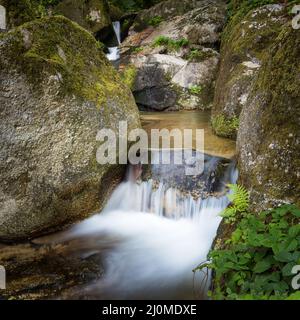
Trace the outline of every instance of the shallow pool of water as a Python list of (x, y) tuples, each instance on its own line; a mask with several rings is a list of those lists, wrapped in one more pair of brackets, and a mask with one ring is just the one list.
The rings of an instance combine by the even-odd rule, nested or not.
[[(164, 128), (170, 130), (177, 128), (181, 130), (188, 129), (204, 129), (204, 152), (207, 154), (227, 158), (232, 158), (235, 154), (236, 146), (235, 141), (228, 139), (218, 137), (214, 135), (210, 123), (210, 119), (211, 115), (210, 111), (179, 111), (177, 112), (141, 112), (141, 120), (143, 128), (147, 131), (149, 136), (151, 129), (162, 129)], [(193, 148), (196, 148), (195, 136), (193, 142)]]

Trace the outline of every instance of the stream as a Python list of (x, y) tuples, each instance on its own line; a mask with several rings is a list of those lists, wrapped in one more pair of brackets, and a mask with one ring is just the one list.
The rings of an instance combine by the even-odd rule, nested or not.
[[(12, 247), (3, 245), (2, 249), (3, 255), (9, 259), (17, 252), (19, 256), (24, 252), (10, 285), (11, 291), (7, 297), (17, 295), (24, 298), (87, 299), (206, 299), (211, 277), (209, 270), (194, 273), (193, 271), (198, 265), (207, 261), (207, 257), (222, 219), (219, 214), (229, 204), (226, 185), (237, 181), (238, 174), (233, 157), (235, 153), (235, 142), (214, 136), (210, 127), (210, 111), (182, 111), (178, 112), (141, 112), (142, 127), (149, 133), (151, 129), (204, 129), (204, 170), (197, 175), (185, 175), (186, 168), (191, 166), (189, 159), (184, 159), (183, 164), (177, 164), (174, 160), (182, 150), (173, 149), (171, 144), (171, 164), (158, 164), (134, 166), (128, 165), (126, 178), (114, 191), (103, 211), (77, 224), (67, 231), (34, 240), (29, 244)], [(119, 47), (111, 47), (107, 56), (109, 60), (115, 61), (119, 59)], [(120, 45), (120, 22), (114, 22), (113, 25), (117, 38)], [(152, 150), (153, 154), (159, 159), (166, 150)], [(196, 144), (193, 140), (193, 155), (199, 154), (202, 150), (196, 150)], [(74, 252), (79, 259), (68, 258)], [(32, 288), (36, 288), (38, 294), (34, 293)]]
[[(102, 213), (94, 216), (76, 225), (63, 236), (63, 241), (77, 241), (77, 253), (84, 259), (100, 253), (105, 274), (98, 280), (79, 289), (80, 293), (84, 292), (85, 296), (107, 299), (205, 299), (210, 282), (210, 274), (208, 270), (194, 274), (193, 269), (206, 260), (221, 220), (219, 214), (229, 203), (226, 193), (226, 184), (237, 182), (237, 173), (234, 161), (218, 156), (205, 154), (204, 172), (196, 176), (184, 176), (184, 170), (187, 163), (166, 165), (160, 164), (139, 167), (129, 166), (126, 178), (115, 190)], [(199, 112), (188, 112), (179, 117), (177, 113), (159, 114), (142, 114), (143, 127), (149, 129), (155, 122), (155, 128), (175, 126), (184, 129), (188, 121), (191, 127), (196, 126), (202, 128), (200, 119), (208, 131), (207, 113)], [(231, 155), (230, 143), (224, 145), (224, 139), (220, 139), (213, 151), (213, 140), (208, 137), (208, 150), (212, 149), (214, 154)], [(158, 157), (164, 151), (157, 151)], [(172, 155), (179, 151), (171, 150)]]
[[(181, 165), (174, 162), (182, 150), (170, 149), (172, 164), (128, 165), (126, 178), (113, 192), (103, 211), (75, 225), (69, 230), (33, 240), (29, 243), (14, 245), (1, 244), (0, 257), (3, 261), (16, 261), (9, 264), (8, 277), (9, 282), (7, 294), (4, 298), (41, 299), (206, 299), (210, 283), (210, 274), (208, 270), (194, 273), (193, 270), (200, 264), (207, 261), (207, 256), (216, 235), (221, 219), (219, 214), (228, 204), (226, 183), (236, 183), (238, 174), (234, 162), (231, 157), (234, 153), (234, 145), (229, 141), (212, 136), (209, 124), (209, 113), (200, 111), (187, 112), (161, 113), (142, 113), (142, 125), (147, 130), (154, 128), (205, 129), (205, 138), (204, 171), (194, 175), (185, 175), (186, 168), (191, 166), (189, 159), (185, 159)], [(153, 151), (154, 156), (161, 159), (163, 153), (170, 150)], [(200, 154), (200, 150), (193, 150), (192, 155)]]

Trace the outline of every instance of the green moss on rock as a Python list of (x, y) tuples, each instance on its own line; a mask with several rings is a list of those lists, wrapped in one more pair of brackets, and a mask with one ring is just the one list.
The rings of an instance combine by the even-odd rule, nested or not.
[(251, 192), (252, 203), (255, 209), (263, 209), (286, 202), (300, 205), (300, 186), (299, 182), (300, 174), (300, 97), (299, 93), (300, 81), (300, 66), (298, 62), (300, 54), (300, 39), (298, 31), (292, 29), (291, 24), (287, 23), (275, 40), (264, 60), (248, 100), (241, 115), (238, 137), (240, 180)]
[[(48, 72), (58, 76), (61, 82), (60, 94), (65, 95), (70, 93), (74, 93), (83, 98), (95, 103), (100, 108), (104, 101), (111, 95), (112, 91), (121, 92), (125, 87), (120, 80), (118, 75), (105, 57), (101, 47), (90, 34), (78, 25), (74, 23), (62, 16), (56, 16), (51, 18), (47, 17), (34, 22), (25, 24), (9, 33), (7, 37), (7, 64), (16, 63), (16, 68), (21, 69), (33, 85), (37, 84), (44, 79), (44, 72)], [(131, 99), (130, 93), (121, 98), (118, 94), (119, 99)]]
[[(233, 17), (222, 34), (221, 59), (219, 72), (216, 83), (214, 101), (212, 110), (214, 131), (223, 135), (223, 127), (231, 127), (222, 125), (223, 120), (239, 118), (241, 112), (247, 102), (248, 97), (257, 75), (261, 66), (261, 62), (268, 54), (270, 48), (273, 44), (275, 39), (281, 31), (284, 25), (288, 20), (284, 6), (280, 4), (268, 5), (253, 10), (249, 12), (239, 20)], [(236, 136), (236, 128), (234, 133), (229, 133), (232, 137)]]
[(124, 83), (132, 90), (133, 90), (136, 79), (137, 74), (137, 70), (135, 66), (133, 65), (129, 65), (125, 67), (125, 68), (121, 73), (121, 77)]
[(220, 116), (212, 117), (212, 126), (215, 133), (218, 136), (232, 139), (236, 139), (238, 127), (239, 127), (239, 120), (236, 116), (230, 119), (225, 118), (223, 115), (218, 115)]
[(0, 3), (2, 5), (6, 8), (7, 12), (7, 20), (8, 28), (12, 28), (23, 24), (24, 23), (31, 21), (35, 19), (40, 18), (46, 15), (46, 8), (41, 1), (35, 0), (1, 0)]

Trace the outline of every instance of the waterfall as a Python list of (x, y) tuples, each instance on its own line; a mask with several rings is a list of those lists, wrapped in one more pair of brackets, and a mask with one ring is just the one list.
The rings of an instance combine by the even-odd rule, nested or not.
[[(210, 272), (200, 273), (194, 279), (192, 271), (200, 262), (205, 262), (220, 223), (222, 219), (218, 214), (230, 203), (224, 193), (221, 197), (211, 196), (205, 199), (195, 199), (190, 195), (168, 185), (162, 178), (158, 184), (152, 179), (145, 181), (134, 182), (137, 170), (133, 167), (129, 170), (127, 180), (119, 185), (112, 195), (106, 207), (101, 214), (92, 217), (74, 227), (69, 234), (69, 238), (80, 238), (81, 244), (87, 241), (89, 253), (84, 255), (93, 254), (102, 248), (107, 248), (107, 243), (112, 242), (109, 249), (102, 252), (105, 276), (97, 283), (88, 287), (93, 293), (98, 292), (101, 297), (113, 299), (194, 299), (194, 287), (201, 284), (200, 293), (204, 299), (210, 283)], [(235, 183), (237, 179), (237, 171), (232, 163), (223, 173), (224, 183)]]
[(110, 47), (108, 48), (109, 52), (107, 55), (106, 55), (109, 61), (114, 61), (119, 60), (120, 56), (119, 49), (118, 47)]
[(120, 21), (115, 21), (111, 24), (113, 24), (113, 28), (117, 39), (119, 46), (121, 43), (121, 26)]
[(108, 48), (109, 52), (107, 55), (108, 60), (113, 61), (120, 59), (119, 47), (121, 44), (121, 26), (120, 21), (115, 21), (111, 24), (113, 25), (114, 32), (118, 42), (118, 46), (116, 47), (110, 47)]

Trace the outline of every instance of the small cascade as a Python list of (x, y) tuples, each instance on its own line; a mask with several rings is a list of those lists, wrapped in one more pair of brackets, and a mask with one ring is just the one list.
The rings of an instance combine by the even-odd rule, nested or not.
[(114, 32), (118, 42), (118, 46), (116, 47), (110, 47), (108, 48), (109, 52), (107, 55), (108, 60), (112, 61), (116, 61), (120, 59), (120, 54), (119, 47), (121, 44), (121, 26), (120, 21), (115, 21), (111, 24), (113, 25)]
[(120, 21), (115, 21), (111, 24), (113, 24), (114, 31), (119, 45), (121, 45), (121, 26)]
[[(128, 172), (127, 179), (116, 188), (103, 212), (90, 218), (74, 227), (69, 234), (69, 238), (80, 239), (81, 246), (86, 240), (91, 255), (100, 250), (110, 241), (114, 242), (108, 251), (102, 252), (105, 275), (98, 283), (92, 285), (88, 288), (93, 294), (98, 293), (102, 298), (114, 299), (194, 299), (194, 287), (201, 286), (199, 290), (201, 297), (205, 300), (210, 281), (210, 272), (200, 273), (194, 279), (192, 271), (196, 266), (207, 260), (207, 256), (217, 232), (218, 227), (222, 219), (219, 214), (229, 203), (225, 193), (225, 183), (236, 183), (237, 177), (237, 170), (232, 162), (223, 173), (218, 188), (222, 184), (223, 195), (212, 194), (206, 198), (195, 198), (190, 194), (169, 185), (166, 181), (163, 172), (169, 177), (170, 170), (163, 169), (159, 170), (161, 181), (151, 179), (140, 181), (140, 166), (132, 166)], [(214, 164), (220, 161), (219, 158), (209, 158), (205, 171)], [(155, 172), (159, 165), (155, 165)], [(84, 256), (90, 254), (85, 251)], [(207, 175), (206, 171), (201, 176)], [(172, 172), (177, 173), (177, 169)]]

